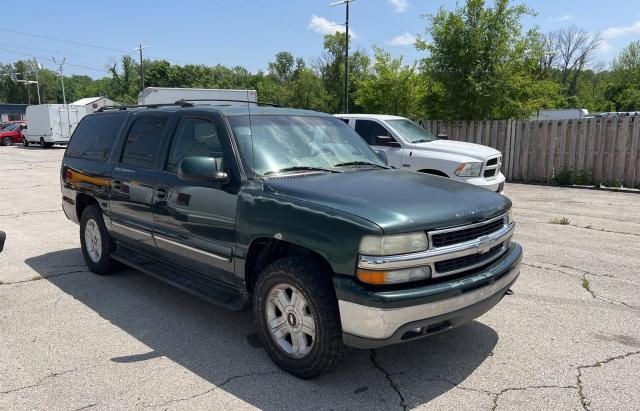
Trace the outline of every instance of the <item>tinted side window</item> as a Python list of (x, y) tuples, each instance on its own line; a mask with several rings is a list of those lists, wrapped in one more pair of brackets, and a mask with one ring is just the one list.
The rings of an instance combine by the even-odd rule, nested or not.
[(88, 116), (81, 121), (74, 132), (67, 149), (66, 156), (101, 161), (106, 161), (110, 153), (116, 137), (126, 118), (125, 114), (109, 113)]
[(360, 136), (364, 138), (367, 143), (371, 145), (376, 145), (376, 137), (381, 136), (390, 136), (389, 132), (382, 126), (376, 122), (368, 120), (357, 120), (356, 123), (355, 130)]
[(194, 118), (186, 118), (180, 124), (173, 139), (169, 157), (166, 167), (166, 171), (175, 172), (180, 161), (185, 158), (201, 156), (206, 157), (212, 157), (218, 159), (218, 169), (222, 169), (222, 164), (223, 152), (216, 126), (211, 122), (207, 120)]
[(136, 120), (128, 133), (122, 158), (122, 164), (146, 168), (153, 168), (155, 165), (162, 139), (168, 119), (168, 116), (145, 116)]

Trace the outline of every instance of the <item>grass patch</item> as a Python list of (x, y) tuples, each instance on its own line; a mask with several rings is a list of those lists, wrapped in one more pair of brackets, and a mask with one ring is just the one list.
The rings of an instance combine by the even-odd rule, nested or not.
[(591, 290), (589, 281), (586, 277), (586, 275), (584, 275), (582, 279), (582, 287), (591, 294), (594, 299), (596, 297), (595, 293)]
[(45, 277), (43, 277), (40, 275), (36, 275), (32, 277), (31, 276), (30, 281), (36, 281), (41, 280)]
[(568, 225), (570, 224), (570, 220), (568, 218), (564, 217), (553, 217), (550, 222), (553, 224), (564, 225)]

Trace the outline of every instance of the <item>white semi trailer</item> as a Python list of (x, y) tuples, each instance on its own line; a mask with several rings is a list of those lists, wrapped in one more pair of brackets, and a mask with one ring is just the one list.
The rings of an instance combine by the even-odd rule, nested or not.
[(43, 148), (49, 148), (56, 144), (63, 145), (67, 145), (72, 134), (80, 120), (87, 114), (86, 107), (80, 106), (57, 104), (44, 104), (28, 106), (26, 110), (26, 118), (28, 126), (26, 133), (23, 139), (23, 143), (26, 147), (30, 144), (38, 144)]
[[(196, 100), (205, 99), (208, 101), (191, 101), (195, 105), (204, 104), (223, 105), (246, 105), (246, 102), (257, 103), (257, 90), (213, 89), (181, 88), (146, 87), (138, 96), (138, 104), (142, 105), (159, 104), (172, 104), (179, 100), (185, 100), (194, 99)], [(225, 100), (237, 100), (235, 101), (223, 101)]]

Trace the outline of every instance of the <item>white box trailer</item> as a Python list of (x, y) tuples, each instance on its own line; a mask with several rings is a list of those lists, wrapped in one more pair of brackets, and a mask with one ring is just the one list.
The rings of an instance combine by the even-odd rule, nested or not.
[(536, 115), (531, 118), (534, 120), (558, 120), (573, 119), (577, 119), (590, 115), (587, 109), (572, 108), (574, 109), (557, 109), (539, 110)]
[[(206, 99), (209, 101), (192, 101), (194, 105), (210, 104), (215, 105), (246, 105), (248, 101), (254, 103), (250, 105), (256, 105), (257, 101), (257, 90), (213, 89), (181, 88), (146, 87), (138, 96), (138, 104), (142, 105), (159, 104), (172, 104), (181, 99), (187, 100), (192, 99)], [(221, 100), (240, 100), (238, 101), (219, 101)]]
[(82, 118), (87, 114), (86, 107), (80, 106), (57, 104), (29, 105), (26, 110), (26, 117), (28, 126), (24, 145), (35, 144), (40, 144), (42, 148), (48, 148), (56, 144), (64, 145), (68, 144), (71, 135)]

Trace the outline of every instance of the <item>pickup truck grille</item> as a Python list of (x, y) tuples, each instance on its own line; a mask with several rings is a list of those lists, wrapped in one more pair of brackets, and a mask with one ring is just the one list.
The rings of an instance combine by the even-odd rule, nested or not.
[(442, 247), (450, 245), (474, 240), (485, 235), (487, 235), (499, 230), (505, 225), (505, 218), (499, 218), (494, 220), (490, 220), (485, 224), (474, 225), (468, 228), (461, 227), (460, 229), (431, 234), (431, 243), (433, 247)]
[(488, 252), (481, 254), (473, 254), (448, 260), (440, 261), (435, 263), (435, 268), (438, 273), (443, 274), (453, 271), (458, 271), (471, 268), (476, 266), (481, 265), (485, 262), (490, 262), (503, 251), (503, 243), (491, 248)]
[(502, 161), (501, 155), (493, 158), (488, 159), (484, 167), (483, 176), (485, 178), (494, 178), (499, 174), (501, 166), (501, 159)]

